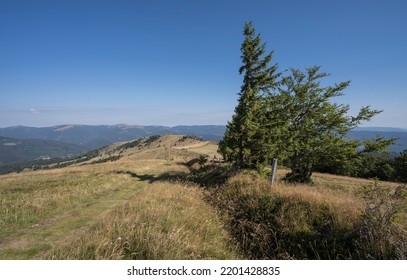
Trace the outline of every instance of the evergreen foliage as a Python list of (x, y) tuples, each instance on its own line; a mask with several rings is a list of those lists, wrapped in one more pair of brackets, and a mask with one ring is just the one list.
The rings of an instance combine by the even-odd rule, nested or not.
[(244, 40), (241, 47), (241, 57), (243, 65), (239, 68), (239, 73), (244, 75), (241, 90), (238, 94), (238, 104), (235, 109), (235, 113), (227, 126), (224, 139), (220, 143), (219, 147), (221, 152), (227, 160), (234, 163), (239, 167), (254, 167), (257, 162), (265, 160), (264, 150), (266, 143), (266, 132), (262, 127), (265, 121), (264, 108), (264, 100), (263, 96), (276, 87), (279, 74), (277, 72), (277, 64), (269, 66), (273, 53), (265, 55), (266, 49), (266, 45), (261, 42), (261, 37), (256, 32), (251, 22), (245, 24), (244, 31)]
[(385, 152), (387, 146), (394, 144), (395, 139), (384, 139), (379, 136), (372, 140), (366, 140), (362, 142), (348, 139), (346, 135), (364, 121), (368, 121), (382, 111), (373, 110), (368, 106), (362, 108), (357, 116), (348, 116), (349, 106), (332, 102), (332, 98), (343, 96), (343, 91), (350, 85), (349, 81), (339, 83), (332, 86), (321, 86), (320, 80), (330, 75), (321, 71), (319, 66), (307, 67), (304, 72), (297, 69), (292, 69), (279, 81), (281, 74), (277, 72), (277, 64), (269, 67), (272, 57), (272, 52), (265, 57), (265, 44), (261, 42), (260, 35), (256, 34), (253, 26), (250, 22), (245, 24), (244, 33), (244, 40), (241, 47), (243, 64), (239, 70), (240, 74), (244, 73), (243, 83), (232, 120), (228, 123), (224, 138), (220, 143), (219, 150), (226, 160), (241, 168), (247, 167), (252, 168), (268, 162), (273, 158), (279, 158), (288, 163), (292, 171), (285, 178), (290, 181), (306, 183), (311, 181), (311, 176), (317, 163), (323, 162), (329, 165), (341, 164), (350, 166), (360, 159), (362, 154), (378, 151)]
[(315, 171), (320, 172), (348, 176), (371, 179), (375, 178), (386, 181), (397, 181), (395, 166), (395, 159), (384, 155), (378, 154), (363, 153), (358, 156), (355, 160), (347, 162), (337, 162), (335, 165), (330, 162), (318, 162), (315, 166)]
[(399, 156), (395, 158), (394, 168), (395, 168), (398, 180), (402, 182), (407, 182), (407, 149), (402, 152), (401, 152)]
[[(291, 75), (283, 78), (283, 85), (280, 89), (280, 98), (284, 100), (285, 115), (279, 117), (285, 120), (287, 129), (283, 138), (286, 143), (285, 148), (291, 171), (285, 178), (290, 181), (306, 183), (310, 182), (312, 173), (316, 164), (321, 161), (334, 165), (339, 162), (354, 161), (361, 153), (385, 150), (386, 146), (393, 143), (394, 139), (386, 140), (380, 137), (372, 140), (367, 140), (362, 143), (347, 139), (348, 132), (359, 125), (363, 121), (367, 121), (381, 112), (377, 110), (371, 110), (368, 106), (362, 108), (357, 116), (348, 116), (349, 106), (332, 102), (331, 99), (343, 95), (343, 90), (349, 86), (349, 81), (326, 87), (321, 87), (320, 80), (329, 74), (319, 72), (320, 66), (314, 66), (303, 72), (297, 69), (291, 69)], [(357, 148), (363, 145), (363, 149), (358, 152)]]

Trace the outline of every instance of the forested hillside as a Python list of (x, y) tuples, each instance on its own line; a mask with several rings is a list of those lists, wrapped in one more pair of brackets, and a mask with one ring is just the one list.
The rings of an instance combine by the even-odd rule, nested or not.
[(51, 140), (29, 139), (18, 139), (3, 137), (0, 136), (0, 165), (5, 165), (41, 159), (46, 159), (60, 157), (60, 158), (78, 155), (85, 152), (88, 149), (75, 145)]

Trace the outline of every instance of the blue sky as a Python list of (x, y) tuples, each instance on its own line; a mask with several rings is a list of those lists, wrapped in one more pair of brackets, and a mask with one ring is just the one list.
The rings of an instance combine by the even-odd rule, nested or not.
[(61, 124), (119, 124), (163, 125), (198, 124), (225, 124), (232, 116), (242, 81), (238, 71), (240, 64), (240, 49), (244, 22), (252, 20), (268, 49), (274, 51), (274, 62), (278, 63), (281, 71), (293, 67), (302, 68), (319, 64), (324, 72), (332, 73), (326, 84), (351, 80), (351, 85), (336, 102), (350, 104), (352, 114), (356, 114), (361, 106), (368, 105), (385, 111), (364, 126), (383, 126), (407, 128), (407, 2), (402, 0), (372, 1), (315, 1), (273, 0), (229, 1), (221, 0), (195, 1), (165, 0), (145, 1), (62, 0), (42, 1), (0, 0), (0, 127), (23, 125), (40, 127)]

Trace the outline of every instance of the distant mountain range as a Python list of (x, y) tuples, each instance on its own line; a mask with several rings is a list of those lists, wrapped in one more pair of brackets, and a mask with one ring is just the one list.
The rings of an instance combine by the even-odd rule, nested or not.
[(363, 129), (358, 128), (349, 132), (349, 137), (353, 139), (362, 140), (375, 138), (376, 135), (380, 135), (386, 139), (395, 138), (399, 138), (396, 142), (397, 144), (389, 147), (389, 150), (394, 153), (398, 153), (406, 149), (407, 149), (407, 130), (400, 129), (392, 130), (389, 128), (382, 130), (378, 130), (373, 128), (369, 130), (368, 128), (361, 128)]
[(359, 127), (353, 130), (356, 131), (367, 131), (384, 132), (407, 132), (407, 129), (398, 128), (386, 127)]
[(187, 134), (203, 138), (205, 140), (218, 140), (222, 139), (225, 131), (225, 126), (219, 125), (180, 126), (171, 127), (161, 126), (152, 126), (124, 125), (120, 124), (118, 125), (62, 125), (58, 126), (37, 128), (33, 127), (17, 126), (4, 128), (0, 128), (0, 136), (22, 139), (36, 139), (53, 140), (78, 145), (90, 149), (94, 149), (116, 142), (123, 141), (127, 141), (147, 136), (167, 134)]
[[(167, 127), (169, 126), (151, 126), (129, 125), (120, 124), (118, 125), (63, 125), (37, 128), (33, 127), (17, 126), (4, 128), (0, 128), (0, 161), (4, 164), (32, 160), (43, 157), (62, 157), (85, 152), (105, 146), (115, 142), (127, 141), (147, 136), (167, 134), (185, 134), (199, 137), (205, 140), (221, 140), (227, 127), (223, 125), (205, 125), (183, 126)], [(398, 145), (391, 146), (390, 150), (395, 154), (407, 148), (407, 130), (405, 129), (382, 127), (364, 127), (355, 129), (348, 134), (350, 138), (361, 140), (373, 138), (378, 134), (386, 138), (399, 138)], [(8, 139), (4, 137), (13, 138)]]

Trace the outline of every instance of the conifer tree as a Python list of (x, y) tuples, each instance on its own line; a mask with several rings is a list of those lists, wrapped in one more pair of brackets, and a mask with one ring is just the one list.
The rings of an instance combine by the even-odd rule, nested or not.
[(272, 89), (276, 88), (278, 75), (277, 70), (277, 64), (269, 66), (273, 53), (265, 55), (266, 49), (266, 45), (261, 42), (261, 37), (256, 32), (251, 22), (245, 24), (244, 31), (244, 40), (241, 47), (241, 57), (243, 65), (239, 68), (239, 73), (244, 75), (241, 90), (238, 94), (238, 103), (231, 121), (228, 123), (224, 138), (220, 143), (219, 148), (221, 153), (227, 161), (235, 163), (239, 167), (252, 167), (257, 163), (262, 162), (266, 160), (266, 154), (264, 154), (267, 137), (267, 132), (264, 128), (266, 123), (265, 104), (266, 104), (264, 96), (268, 94)]

